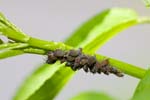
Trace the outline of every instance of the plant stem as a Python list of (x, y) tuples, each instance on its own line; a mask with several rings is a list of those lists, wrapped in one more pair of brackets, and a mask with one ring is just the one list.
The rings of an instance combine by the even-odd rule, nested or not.
[(18, 49), (12, 50), (10, 49), (9, 51), (9, 49), (1, 51), (0, 54), (0, 59), (5, 59), (6, 58), (15, 56), (27, 53), (33, 54), (37, 54), (44, 55), (46, 54), (46, 51), (42, 49), (38, 49), (29, 47), (30, 48)]
[(98, 54), (96, 54), (97, 59), (101, 61), (108, 58), (111, 66), (115, 67), (119, 69), (123, 72), (131, 76), (141, 79), (143, 78), (146, 72), (146, 70), (142, 68), (129, 64), (115, 59), (111, 58)]
[[(29, 44), (35, 47), (28, 47), (17, 50), (11, 50), (5, 51), (0, 53), (0, 59), (2, 59), (13, 56), (19, 55), (24, 53), (28, 53), (35, 54), (45, 55), (48, 49), (53, 50), (55, 50), (59, 48), (59, 47), (66, 47), (62, 49), (69, 50), (67, 49), (71, 49), (73, 48), (62, 43), (60, 44), (58, 43), (60, 45), (54, 45), (55, 43), (56, 42), (52, 43), (54, 42), (49, 42), (42, 40), (36, 39), (34, 38)], [(129, 75), (140, 79), (144, 77), (146, 70), (136, 66), (129, 64), (126, 63), (115, 59), (111, 58), (98, 54), (96, 54), (97, 59), (101, 61), (107, 58), (109, 58), (110, 64), (110, 65), (115, 67), (119, 69), (123, 72)], [(9, 48), (14, 49), (15, 49), (15, 48), (23, 46), (28, 46), (24, 44), (26, 43), (12, 43), (14, 44), (9, 44), (6, 46), (13, 46)], [(50, 46), (54, 48), (51, 48), (47, 47), (48, 44)], [(1, 46), (3, 47), (4, 46), (5, 48), (5, 45)], [(62, 46), (61, 44), (62, 44), (64, 45)], [(42, 49), (37, 49), (40, 48)], [(32, 42), (33, 41), (35, 42)]]
[(30, 37), (30, 38), (27, 42), (30, 46), (43, 49), (46, 50), (55, 50), (56, 48), (59, 49), (68, 50), (72, 48), (72, 47), (69, 46), (64, 44), (65, 43), (57, 42), (49, 41), (41, 40), (36, 38)]
[[(10, 39), (11, 39), (17, 42), (23, 42), (19, 44), (15, 44), (1, 45), (0, 49), (1, 48), (10, 47), (9, 49), (20, 49), (18, 50), (7, 50), (3, 52), (0, 52), (0, 59), (25, 53), (42, 54), (42, 55), (46, 53), (47, 50), (57, 50), (55, 49), (69, 50), (73, 48), (73, 47), (66, 45), (60, 42), (47, 41), (38, 39), (36, 38), (31, 37), (25, 34), (17, 28), (11, 23), (0, 13), (0, 30), (2, 33), (4, 35)], [(110, 62), (111, 65), (118, 68), (119, 69), (125, 73), (134, 77), (140, 78), (144, 78), (143, 77), (146, 71), (143, 69), (126, 63), (110, 58)], [(138, 22), (139, 23), (150, 23), (150, 19), (145, 17), (143, 19), (139, 19)], [(101, 59), (108, 58), (109, 58), (101, 55), (97, 55), (98, 59), (103, 60)], [(22, 47), (26, 47), (27, 48), (22, 48)]]
[(28, 47), (29, 45), (25, 43), (5, 43), (0, 45), (0, 50), (7, 49), (7, 50), (11, 49), (15, 49), (20, 48), (18, 49)]
[(20, 55), (25, 53), (21, 50), (5, 50), (7, 51), (0, 52), (0, 59), (2, 59), (10, 57)]
[(42, 49), (38, 49), (29, 47), (29, 48), (22, 49), (23, 52), (26, 53), (36, 54), (45, 55), (46, 53), (46, 51)]
[[(115, 67), (119, 69), (123, 72), (129, 75), (140, 79), (144, 77), (146, 70), (136, 66), (120, 61), (112, 58), (108, 57), (98, 54), (96, 54), (96, 58), (100, 61), (104, 61), (103, 60), (108, 58), (111, 66)], [(43, 49), (43, 48), (41, 49), (29, 47), (25, 48), (24, 48), (17, 50), (10, 50), (0, 53), (0, 59), (6, 58), (8, 57), (17, 55), (25, 53), (36, 54), (45, 55), (47, 51), (48, 50)], [(54, 48), (55, 50), (58, 48)], [(12, 55), (9, 55), (10, 54)]]
[(149, 24), (150, 22), (150, 17), (141, 17), (137, 20), (139, 24)]

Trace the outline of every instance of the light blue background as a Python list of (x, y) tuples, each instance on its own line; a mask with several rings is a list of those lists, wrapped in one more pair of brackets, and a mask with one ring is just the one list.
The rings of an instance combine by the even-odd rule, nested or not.
[[(34, 37), (35, 37), (47, 40), (61, 41), (71, 34), (71, 32), (75, 29), (82, 23), (92, 16), (101, 11), (107, 8), (116, 7), (127, 7), (135, 9), (140, 15), (150, 15), (150, 9), (145, 8), (141, 0), (0, 0), (0, 11), (4, 13), (7, 18), (20, 28), (26, 33)], [(150, 39), (150, 25), (139, 25), (130, 28), (122, 32), (117, 36), (110, 41), (103, 47), (97, 52), (117, 59), (136, 65), (141, 66), (146, 68), (150, 62), (150, 45), (149, 47)], [(133, 92), (139, 80), (135, 78), (126, 75), (124, 78), (118, 78), (112, 75), (110, 77), (103, 75), (97, 75), (87, 74), (83, 71), (79, 71), (71, 80), (55, 99), (58, 100), (66, 100), (76, 94), (83, 91), (89, 90), (93, 90), (102, 91), (107, 93), (116, 97), (120, 100), (126, 100), (130, 98), (133, 94)], [(10, 100), (14, 94), (17, 88), (21, 83), (26, 76), (41, 63), (45, 62), (45, 57), (37, 55), (31, 55), (23, 55), (6, 59), (0, 61), (0, 100)]]

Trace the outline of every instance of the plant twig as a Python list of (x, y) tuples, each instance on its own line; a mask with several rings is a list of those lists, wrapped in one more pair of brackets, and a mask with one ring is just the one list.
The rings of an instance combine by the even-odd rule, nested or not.
[[(1, 45), (1, 48), (5, 48), (9, 46), (10, 47), (9, 49), (11, 50), (7, 50), (5, 51), (0, 53), (0, 59), (25, 53), (40, 54), (44, 55), (46, 51), (49, 50), (54, 50), (59, 49), (68, 50), (73, 49), (73, 47), (63, 44), (65, 43), (49, 41), (42, 40), (28, 36), (18, 29), (12, 24), (7, 20), (5, 19), (3, 15), (0, 14), (0, 30), (2, 33), (4, 35), (10, 39), (17, 42), (21, 42), (20, 44), (18, 43), (13, 44), (9, 44), (6, 46)], [(116, 67), (127, 74), (132, 76), (135, 77), (139, 78), (143, 78), (144, 74), (145, 74), (145, 70), (136, 66), (132, 65), (116, 60), (112, 58), (110, 58), (110, 64), (115, 67)], [(141, 20), (141, 23), (149, 22), (149, 18), (146, 19), (140, 20), (139, 19), (139, 24)], [(98, 59), (104, 58), (105, 57), (101, 55), (97, 55)], [(24, 47), (26, 48), (21, 48)], [(13, 50), (16, 49), (18, 50)], [(108, 56), (107, 58), (109, 58)], [(13, 45), (15, 46), (12, 46)]]

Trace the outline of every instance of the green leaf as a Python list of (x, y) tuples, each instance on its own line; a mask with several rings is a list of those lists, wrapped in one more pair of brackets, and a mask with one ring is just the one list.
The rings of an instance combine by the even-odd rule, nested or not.
[(143, 79), (141, 80), (140, 81), (137, 87), (133, 97), (132, 100), (150, 100), (150, 93), (149, 95), (150, 91), (150, 69), (148, 70), (147, 70), (145, 75)]
[[(73, 72), (70, 68), (64, 68), (64, 66), (60, 65), (56, 66), (59, 67), (60, 69), (55, 72), (56, 75), (57, 73), (57, 76), (54, 75), (54, 74), (46, 81), (45, 82), (34, 94), (30, 96), (27, 100), (52, 100), (56, 95), (62, 88), (62, 85), (63, 87), (65, 83), (66, 84), (70, 78), (71, 78), (73, 74), (72, 74), (67, 77), (66, 76), (67, 73), (69, 73), (72, 71)], [(61, 66), (62, 66), (61, 69), (60, 66)], [(50, 65), (49, 68), (51, 67)], [(64, 72), (66, 73), (65, 75)], [(63, 80), (61, 79), (64, 78)], [(54, 67), (56, 67), (55, 65)], [(63, 69), (63, 72), (62, 71)]]
[[(31, 94), (35, 94), (41, 87), (41, 85), (42, 85), (47, 82), (45, 81), (50, 79), (48, 78), (51, 78), (55, 72), (57, 72), (58, 69), (64, 66), (64, 64), (60, 65), (59, 61), (58, 63), (57, 61), (56, 63), (52, 65), (46, 64), (43, 65), (34, 72), (25, 82), (23, 87), (20, 87), (22, 88), (18, 91), (18, 95), (13, 99), (16, 100), (28, 100), (31, 95)], [(34, 99), (31, 100), (47, 100), (45, 99), (40, 99), (41, 98), (44, 97), (45, 97), (45, 95), (49, 95), (49, 93), (45, 91), (46, 93), (43, 95), (40, 95), (40, 97), (39, 99)], [(50, 88), (55, 88), (55, 84), (51, 83), (52, 84), (48, 84), (53, 87)], [(52, 91), (54, 90), (50, 90), (48, 91)], [(53, 84), (53, 86), (51, 85)], [(39, 96), (38, 94), (37, 96)], [(59, 73), (58, 74), (59, 76)]]
[(146, 7), (150, 7), (150, 0), (143, 0), (145, 4)]
[[(66, 44), (74, 46), (83, 47), (84, 47), (85, 50), (89, 52), (93, 51), (93, 53), (100, 47), (109, 40), (117, 34), (122, 30), (123, 30), (138, 23), (138, 17), (136, 13), (132, 10), (130, 9), (116, 8), (112, 8), (114, 9), (110, 9), (106, 10), (92, 18), (84, 24), (76, 31), (75, 32), (68, 40), (67, 38)], [(92, 47), (92, 51), (91, 49)]]
[[(69, 38), (67, 40), (65, 43), (69, 45), (77, 48), (78, 47), (83, 47), (83, 50), (87, 53), (95, 53), (98, 48), (100, 47), (119, 32), (120, 31), (122, 30), (138, 23), (138, 18), (135, 12), (129, 9), (126, 9), (116, 8), (114, 9), (109, 9), (104, 11), (88, 21), (82, 26)], [(70, 68), (63, 68), (66, 66), (59, 64), (55, 66), (57, 69), (57, 71), (53, 72), (53, 70), (47, 73), (51, 75), (44, 80), (37, 86), (39, 88), (36, 88), (33, 86), (39, 83), (33, 83), (29, 81), (35, 80), (40, 81), (40, 79), (34, 79), (34, 77), (32, 76), (38, 77), (36, 73), (33, 73), (21, 87), (17, 93), (15, 99), (16, 100), (44, 100), (49, 99), (49, 100), (53, 99), (62, 88), (69, 80), (74, 73)], [(44, 66), (40, 66), (38, 70), (38, 74), (42, 75), (43, 77), (45, 76), (45, 72), (41, 70), (40, 72), (40, 69)], [(49, 65), (48, 68), (51, 68), (52, 66), (53, 65)], [(30, 88), (30, 86), (32, 86), (32, 90)], [(30, 91), (33, 91), (31, 92), (27, 92)], [(27, 95), (22, 95), (25, 94)], [(60, 67), (61, 65), (61, 69)]]
[(116, 100), (110, 96), (109, 96), (104, 93), (95, 92), (93, 91), (94, 92), (91, 91), (89, 92), (82, 93), (70, 99), (71, 100)]
[(24, 42), (28, 41), (30, 37), (29, 36), (25, 34), (19, 29), (14, 25), (6, 19), (2, 13), (0, 13), (0, 33), (1, 31), (3, 36), (4, 35), (10, 39), (14, 39), (15, 41), (19, 41)]

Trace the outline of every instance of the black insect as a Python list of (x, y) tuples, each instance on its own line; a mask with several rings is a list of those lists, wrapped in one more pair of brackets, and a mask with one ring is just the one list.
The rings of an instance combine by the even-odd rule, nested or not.
[(71, 69), (75, 71), (78, 70), (82, 69), (86, 72), (90, 72), (94, 74), (97, 73), (101, 74), (100, 73), (102, 72), (107, 75), (111, 74), (110, 73), (114, 74), (119, 77), (122, 77), (123, 75), (123, 73), (117, 69), (111, 66), (110, 67), (109, 60), (110, 59), (106, 59), (102, 61), (101, 62), (97, 60), (95, 56), (90, 56), (82, 53), (82, 49), (81, 48), (77, 50), (75, 50), (73, 49), (68, 51), (64, 51), (60, 49), (58, 49), (54, 51), (48, 51), (47, 55), (48, 57), (47, 61), (45, 62), (49, 64), (55, 63), (58, 60), (60, 60), (61, 63), (64, 63), (65, 62), (67, 67), (68, 66), (72, 68)]
[(46, 63), (51, 64), (51, 63), (55, 63), (57, 59), (57, 57), (55, 56), (53, 51), (49, 51), (47, 54), (48, 58), (46, 62)]

